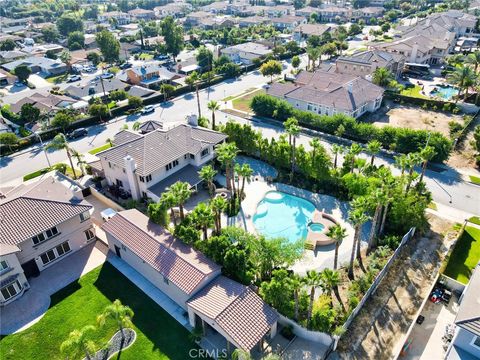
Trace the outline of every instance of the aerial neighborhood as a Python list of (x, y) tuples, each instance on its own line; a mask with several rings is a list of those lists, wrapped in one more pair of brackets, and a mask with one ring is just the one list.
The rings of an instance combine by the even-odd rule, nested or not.
[(149, 359), (318, 360), (322, 359), (480, 360), (480, 0), (192, 0), (34, 1), (0, 0), (0, 356), (1, 360), (66, 359)]

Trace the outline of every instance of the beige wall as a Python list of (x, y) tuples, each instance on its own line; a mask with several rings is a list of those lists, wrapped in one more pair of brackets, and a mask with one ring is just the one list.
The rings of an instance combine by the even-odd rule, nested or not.
[(22, 295), (24, 291), (30, 287), (28, 282), (24, 274), (23, 270), (17, 257), (17, 253), (14, 253), (0, 256), (0, 261), (6, 261), (9, 267), (0, 273), (0, 281), (4, 280), (11, 276), (19, 274), (17, 279), (22, 288), (18, 294), (12, 298), (5, 301), (2, 295), (0, 293), (0, 305), (2, 306), (7, 304), (17, 299)]

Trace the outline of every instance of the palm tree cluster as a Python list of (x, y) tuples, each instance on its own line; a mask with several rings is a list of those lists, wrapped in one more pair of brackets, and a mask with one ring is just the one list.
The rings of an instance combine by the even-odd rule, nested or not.
[(90, 360), (96, 351), (106, 346), (100, 346), (96, 340), (96, 332), (101, 328), (110, 320), (114, 322), (118, 329), (122, 337), (122, 344), (125, 339), (124, 328), (133, 326), (132, 320), (134, 313), (130, 307), (123, 305), (119, 299), (116, 299), (113, 303), (107, 306), (104, 310), (102, 314), (98, 315), (97, 320), (98, 328), (92, 325), (87, 325), (80, 329), (73, 330), (65, 341), (61, 344), (60, 349), (61, 353), (65, 355), (69, 358), (81, 358), (85, 356), (86, 359)]
[(480, 88), (480, 78), (479, 74), (480, 66), (480, 51), (476, 51), (465, 56), (459, 54), (453, 55), (446, 60), (452, 66), (454, 66), (454, 70), (447, 75), (447, 80), (452, 84), (459, 88), (459, 93), (456, 99), (457, 102), (463, 93), (463, 97), (465, 101), (468, 97), (470, 88), (477, 92), (475, 103), (478, 103)]

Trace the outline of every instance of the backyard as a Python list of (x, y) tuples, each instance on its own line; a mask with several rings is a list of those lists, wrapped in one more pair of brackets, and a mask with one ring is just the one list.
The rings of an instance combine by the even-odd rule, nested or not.
[(478, 227), (466, 226), (463, 234), (455, 246), (452, 252), (445, 270), (445, 275), (446, 275), (464, 284), (467, 284), (471, 275), (472, 271), (475, 267), (480, 259), (480, 230)]
[[(129, 306), (134, 312), (133, 322), (137, 337), (133, 345), (120, 354), (122, 359), (174, 359), (183, 360), (189, 358), (188, 351), (196, 345), (189, 340), (189, 332), (178, 323), (152, 300), (120, 273), (110, 263), (106, 263), (81, 278), (76, 282), (72, 283), (52, 296), (50, 308), (42, 319), (31, 327), (17, 334), (9, 335), (0, 339), (0, 345), (2, 349), (2, 359), (61, 359), (59, 348), (70, 332), (91, 324), (96, 325), (96, 318), (108, 304), (119, 298), (123, 304)], [(115, 331), (115, 324), (107, 322), (106, 327), (95, 331), (96, 337), (95, 341), (102, 344), (109, 340)]]

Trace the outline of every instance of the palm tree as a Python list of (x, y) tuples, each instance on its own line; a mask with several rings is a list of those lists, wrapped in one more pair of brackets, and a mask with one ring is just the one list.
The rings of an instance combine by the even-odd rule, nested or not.
[(251, 354), (243, 349), (238, 348), (234, 350), (231, 356), (231, 359), (234, 360), (251, 360), (252, 358)]
[(215, 231), (217, 235), (220, 235), (221, 231), (221, 216), (227, 207), (228, 204), (225, 198), (219, 196), (210, 200), (210, 206), (214, 213), (215, 221)]
[(297, 137), (300, 132), (300, 128), (298, 124), (298, 120), (295, 118), (291, 117), (286, 120), (284, 124), (286, 132), (288, 133), (289, 137), (289, 139), (293, 139), (291, 141), (291, 176), (293, 177), (295, 165), (295, 160), (296, 140)]
[(345, 310), (340, 294), (338, 290), (338, 286), (340, 282), (340, 276), (338, 271), (327, 268), (325, 268), (320, 274), (321, 281), (321, 285), (325, 292), (328, 292), (331, 297), (331, 292), (333, 291), (337, 299), (343, 310)]
[(390, 205), (393, 200), (393, 195), (395, 190), (396, 184), (395, 178), (391, 174), (388, 168), (383, 168), (378, 172), (385, 194), (385, 201), (383, 209), (382, 216), (380, 223), (380, 227), (378, 233), (380, 236), (383, 234), (387, 216), (388, 211)]
[(214, 131), (216, 127), (215, 118), (215, 112), (219, 110), (220, 109), (220, 105), (217, 101), (213, 100), (211, 100), (208, 104), (207, 106), (208, 108), (212, 113), (212, 128)]
[(353, 223), (354, 227), (354, 240), (352, 245), (352, 249), (349, 266), (348, 273), (349, 278), (353, 280), (354, 276), (353, 265), (354, 265), (355, 253), (357, 258), (360, 262), (362, 261), (361, 254), (360, 249), (361, 251), (361, 240), (360, 238), (362, 231), (363, 224), (368, 221), (369, 218), (364, 211), (360, 208), (353, 205), (352, 209), (349, 213), (349, 220)]
[(434, 148), (430, 146), (427, 145), (426, 147), (421, 150), (419, 154), (421, 159), (422, 159), (422, 169), (419, 181), (419, 183), (421, 183), (425, 174), (428, 163), (436, 154), (436, 152)]
[(357, 156), (361, 153), (362, 149), (362, 147), (357, 143), (352, 143), (348, 151), (349, 155), (352, 157), (351, 162), (351, 168), (350, 172), (352, 173), (354, 172), (356, 157)]
[(317, 154), (318, 151), (321, 146), (321, 143), (319, 139), (318, 138), (314, 138), (309, 143), (312, 148), (312, 152), (311, 163), (312, 168), (314, 167)]
[(184, 219), (184, 205), (186, 202), (190, 197), (192, 193), (191, 187), (189, 183), (185, 182), (177, 181), (177, 182), (170, 186), (167, 190), (172, 192), (180, 210), (180, 216), (182, 222)]
[(59, 54), (59, 58), (67, 67), (67, 71), (69, 72), (71, 67), (71, 63), (72, 57), (71, 53), (67, 50), (65, 49)]
[(315, 69), (315, 64), (317, 59), (319, 59), (320, 55), (320, 49), (317, 47), (309, 47), (307, 48), (308, 62), (307, 67), (310, 67), (310, 63), (312, 64), (311, 67), (314, 72)]
[(61, 150), (65, 150), (71, 166), (73, 174), (74, 179), (76, 180), (77, 178), (72, 159), (72, 153), (73, 149), (70, 146), (64, 134), (62, 133), (58, 133), (53, 139), (45, 148), (48, 149)]
[(114, 320), (122, 336), (122, 343), (124, 338), (124, 328), (133, 326), (131, 320), (134, 315), (133, 311), (130, 307), (123, 305), (119, 299), (116, 299), (112, 304), (107, 306), (104, 310), (102, 314), (97, 317), (97, 321), (101, 327), (104, 325), (108, 319)]
[(198, 115), (199, 119), (201, 116), (201, 111), (199, 93), (199, 86), (201, 79), (200, 75), (195, 71), (194, 71), (185, 79), (186, 83), (190, 86), (195, 86), (196, 95), (197, 99)]
[(310, 325), (311, 319), (312, 317), (313, 305), (315, 298), (315, 291), (316, 287), (320, 285), (321, 281), (321, 279), (319, 273), (314, 270), (309, 270), (308, 272), (307, 270), (307, 275), (304, 279), (307, 286), (310, 286), (310, 299), (307, 316), (307, 324)]
[(386, 68), (382, 67), (380, 67), (376, 69), (375, 70), (372, 77), (372, 82), (377, 85), (382, 87), (386, 87), (390, 83), (393, 78), (391, 71)]
[(460, 90), (459, 96), (457, 96), (456, 101), (457, 102), (459, 97), (462, 90), (464, 91), (464, 99), (468, 98), (468, 88), (474, 85), (476, 80), (476, 74), (472, 68), (465, 66), (458, 68), (453, 72), (449, 75), (448, 79), (451, 83), (457, 86)]
[(207, 240), (208, 236), (208, 228), (214, 224), (214, 214), (210, 206), (203, 202), (200, 202), (194, 209), (192, 212), (192, 215), (195, 223), (202, 229), (203, 233), (204, 240)]
[(233, 168), (234, 161), (238, 152), (238, 148), (236, 147), (235, 143), (222, 143), (216, 148), (217, 158), (222, 164), (225, 168), (226, 176), (226, 185), (228, 190), (233, 190), (234, 194), (235, 192)]
[(480, 51), (476, 51), (473, 53), (471, 53), (466, 56), (465, 61), (466, 64), (473, 65), (474, 69), (474, 72), (477, 73), (477, 70), (480, 64)]
[(376, 244), (377, 230), (380, 218), (380, 215), (383, 207), (386, 202), (386, 195), (384, 189), (376, 189), (370, 196), (370, 201), (375, 207), (374, 215), (372, 221), (372, 225), (369, 237), (368, 244), (367, 253), (370, 253)]
[(82, 176), (86, 175), (85, 174), (84, 170), (84, 166), (86, 163), (86, 161), (84, 159), (84, 155), (73, 149), (72, 150), (72, 156), (76, 159), (77, 163), (81, 171)]
[(302, 280), (297, 274), (293, 274), (290, 280), (290, 283), (293, 290), (294, 296), (294, 320), (298, 322), (299, 318), (299, 294), (303, 286), (303, 284)]
[(412, 182), (414, 178), (414, 170), (415, 166), (419, 165), (421, 161), (420, 155), (417, 153), (409, 153), (406, 158), (406, 167), (409, 171), (408, 176), (408, 180), (407, 185), (405, 190), (405, 194), (407, 194), (410, 188)]
[(92, 355), (95, 351), (96, 346), (92, 338), (92, 334), (95, 330), (95, 327), (91, 325), (88, 325), (79, 330), (75, 330), (71, 332), (66, 340), (61, 344), (60, 349), (61, 353), (65, 354), (70, 358), (77, 358), (85, 356), (89, 360), (90, 360)]
[(249, 164), (245, 163), (241, 165), (237, 164), (235, 167), (238, 178), (241, 178), (242, 180), (241, 188), (237, 189), (238, 193), (238, 196), (241, 200), (244, 193), (245, 183), (247, 180), (250, 184), (251, 177), (253, 174), (253, 170)]
[(344, 149), (344, 147), (340, 145), (336, 144), (333, 144), (332, 147), (332, 151), (334, 155), (334, 167), (336, 170), (337, 166), (338, 155), (343, 153)]
[(171, 213), (171, 217), (174, 225), (176, 228), (177, 223), (175, 213), (173, 209), (173, 208), (178, 202), (175, 197), (175, 194), (171, 191), (166, 191), (161, 194), (159, 201), (159, 203), (166, 209), (170, 209)]
[(400, 154), (402, 155), (395, 156), (395, 162), (398, 167), (400, 167), (401, 171), (401, 176), (403, 176), (407, 167), (408, 162), (407, 159), (407, 155), (405, 154)]
[(346, 229), (344, 228), (339, 224), (335, 224), (329, 228), (326, 234), (327, 236), (335, 242), (334, 266), (334, 270), (336, 270), (338, 265), (338, 257), (339, 247), (344, 238), (347, 236)]
[(381, 148), (381, 144), (380, 142), (376, 140), (371, 140), (367, 145), (367, 151), (371, 156), (371, 158), (370, 165), (374, 165), (375, 156), (378, 154)]
[(214, 190), (214, 185), (213, 181), (217, 173), (216, 169), (215, 171), (212, 165), (206, 165), (202, 167), (198, 173), (201, 180), (206, 182), (207, 184), (210, 196), (213, 197), (215, 191)]

